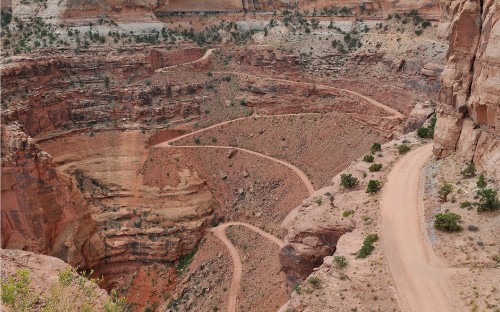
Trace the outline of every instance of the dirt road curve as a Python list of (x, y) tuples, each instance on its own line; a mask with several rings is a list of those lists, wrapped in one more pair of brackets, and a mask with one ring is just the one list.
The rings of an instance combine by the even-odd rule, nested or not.
[(233, 273), (230, 291), (229, 293), (228, 312), (236, 312), (237, 299), (240, 283), (242, 275), (242, 266), (240, 257), (237, 250), (231, 242), (226, 235), (226, 228), (233, 225), (239, 225), (244, 226), (257, 233), (265, 238), (270, 240), (276, 244), (281, 248), (284, 246), (284, 242), (270, 234), (265, 232), (258, 228), (252, 225), (246, 223), (238, 222), (229, 222), (220, 225), (212, 229), (213, 232), (216, 237), (223, 242), (223, 243), (228, 249), (233, 261)]
[(423, 202), (422, 170), (425, 163), (431, 155), (432, 149), (432, 144), (428, 144), (411, 152), (396, 163), (388, 177), (388, 182), (384, 185), (381, 208), (382, 218), (382, 238), (383, 252), (396, 287), (402, 311), (422, 312), (437, 311), (441, 312), (456, 311), (461, 310), (455, 305), (459, 300), (453, 300), (451, 293), (452, 288), (448, 276), (450, 271), (444, 262), (440, 261), (434, 253), (426, 231)]
[[(291, 169), (295, 173), (296, 173), (299, 178), (307, 189), (309, 195), (312, 195), (314, 191), (312, 184), (305, 173), (295, 166), (289, 163), (282, 160), (259, 153), (254, 151), (236, 147), (224, 146), (202, 145), (184, 145), (182, 146), (172, 146), (170, 147), (189, 148), (205, 148), (220, 149), (237, 150), (246, 153), (258, 156), (272, 161), (280, 164)], [(166, 143), (161, 143), (156, 146), (160, 147), (164, 147), (171, 146)]]

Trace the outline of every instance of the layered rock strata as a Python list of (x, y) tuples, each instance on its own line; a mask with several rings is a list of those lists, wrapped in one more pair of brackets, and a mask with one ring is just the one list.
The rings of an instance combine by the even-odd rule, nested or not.
[(435, 134), (434, 154), (439, 157), (445, 157), (456, 151), (468, 161), (473, 161), (479, 169), (486, 171), (498, 179), (500, 175), (500, 21), (500, 3), (494, 0), (478, 1), (461, 0), (451, 2), (448, 7), (449, 14), (453, 16), (449, 31), (450, 46), (447, 57), (447, 64), (442, 76), (442, 87), (439, 97), (440, 103), (437, 116), (438, 117)]

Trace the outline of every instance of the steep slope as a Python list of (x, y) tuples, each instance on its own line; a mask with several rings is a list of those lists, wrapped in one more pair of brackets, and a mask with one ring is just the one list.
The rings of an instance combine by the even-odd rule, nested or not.
[(103, 251), (103, 242), (96, 232), (96, 224), (90, 215), (91, 207), (84, 199), (79, 191), (68, 176), (56, 170), (51, 156), (39, 148), (32, 139), (15, 126), (2, 126), (2, 217), (1, 221), (2, 233), (2, 248), (21, 249), (58, 257), (76, 266), (91, 266), (93, 259), (101, 257)]
[(448, 8), (450, 14), (454, 16), (449, 28), (450, 46), (447, 57), (447, 64), (442, 76), (443, 85), (440, 94), (440, 101), (435, 136), (434, 154), (440, 157), (445, 157), (456, 151), (469, 161), (474, 161), (477, 167), (488, 172), (498, 179), (500, 175), (500, 24), (500, 2), (493, 0), (487, 0), (480, 4), (479, 1), (461, 0), (451, 2)]

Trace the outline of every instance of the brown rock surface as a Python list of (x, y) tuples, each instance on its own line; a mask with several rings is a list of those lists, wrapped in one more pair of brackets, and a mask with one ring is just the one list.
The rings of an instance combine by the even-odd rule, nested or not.
[(51, 156), (45, 152), (15, 125), (4, 125), (2, 129), (2, 244), (2, 248), (21, 249), (54, 256), (62, 259), (76, 266), (90, 266), (96, 258), (100, 258), (104, 251), (102, 239), (96, 232), (96, 224), (90, 214), (92, 208), (84, 199), (70, 178), (56, 169)]
[(480, 4), (475, 1), (452, 1), (448, 8), (454, 16), (450, 26), (450, 47), (447, 57), (447, 64), (442, 76), (443, 85), (440, 94), (441, 105), (438, 111), (438, 118), (436, 129), (434, 152), (438, 157), (447, 156), (456, 150), (470, 161), (474, 161), (479, 168), (486, 171), (499, 179), (500, 155), (500, 23), (500, 5), (499, 1), (489, 0)]

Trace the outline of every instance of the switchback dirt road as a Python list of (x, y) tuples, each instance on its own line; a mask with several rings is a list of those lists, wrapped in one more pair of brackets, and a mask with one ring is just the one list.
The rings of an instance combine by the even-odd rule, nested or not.
[(232, 279), (231, 286), (228, 297), (229, 297), (228, 308), (228, 312), (235, 312), (237, 304), (237, 297), (240, 286), (241, 279), (242, 275), (242, 268), (241, 259), (239, 255), (237, 250), (231, 242), (226, 235), (226, 228), (230, 226), (237, 225), (244, 226), (257, 233), (265, 238), (270, 240), (276, 244), (281, 248), (284, 246), (284, 242), (270, 234), (250, 224), (239, 222), (227, 222), (216, 227), (211, 230), (217, 238), (222, 241), (222, 242), (228, 249), (233, 261), (233, 274)]
[(381, 232), (384, 257), (388, 264), (398, 295), (402, 311), (422, 312), (437, 311), (442, 312), (461, 311), (456, 304), (460, 301), (453, 298), (452, 286), (449, 280), (450, 269), (434, 253), (426, 231), (423, 201), (423, 168), (432, 153), (432, 144), (427, 144), (407, 154), (397, 162), (388, 177), (388, 182), (384, 185), (381, 208), (382, 218), (382, 227)]

